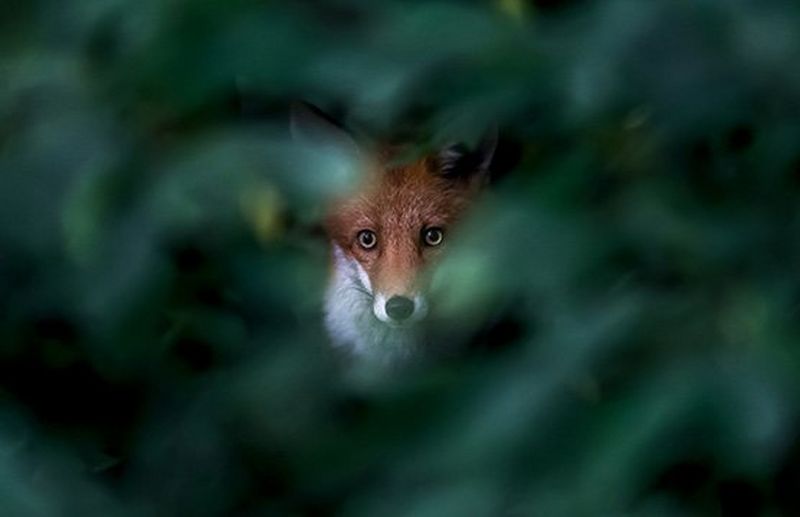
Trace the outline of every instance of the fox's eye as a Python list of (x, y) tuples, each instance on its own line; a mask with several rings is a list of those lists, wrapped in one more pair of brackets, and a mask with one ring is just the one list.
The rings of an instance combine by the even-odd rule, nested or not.
[(357, 238), (359, 245), (363, 248), (368, 250), (374, 248), (377, 243), (377, 236), (373, 231), (369, 230), (363, 230), (358, 233)]
[(432, 247), (440, 245), (443, 241), (444, 233), (442, 229), (435, 227), (424, 229), (423, 234), (423, 240), (426, 245)]

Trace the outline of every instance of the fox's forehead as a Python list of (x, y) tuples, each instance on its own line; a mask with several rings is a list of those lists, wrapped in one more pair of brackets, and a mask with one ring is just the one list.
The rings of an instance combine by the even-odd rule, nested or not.
[(465, 187), (436, 173), (435, 164), (429, 159), (422, 159), (411, 163), (400, 165), (382, 165), (368, 177), (364, 184), (349, 197), (338, 202), (328, 222), (333, 226), (334, 233), (346, 232), (355, 228), (379, 230), (400, 230), (407, 229), (416, 231), (420, 225), (446, 225), (460, 214), (467, 202), (469, 195)]

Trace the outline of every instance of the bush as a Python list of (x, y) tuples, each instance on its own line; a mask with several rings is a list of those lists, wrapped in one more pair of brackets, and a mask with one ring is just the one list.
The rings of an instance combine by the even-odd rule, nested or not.
[[(444, 1), (271, 1), (9, 2), (0, 21), (0, 412), (0, 507), (3, 515), (432, 515), (790, 515), (799, 512), (798, 350), (800, 134), (797, 8), (792, 2)], [(464, 227), (447, 272), (456, 319), (448, 331), (472, 343), (460, 352), (372, 381), (359, 380), (332, 354), (320, 322), (320, 300), (327, 273), (326, 243), (317, 230), (324, 201), (348, 179), (336, 162), (305, 157), (288, 141), (288, 105), (295, 99), (313, 100), (363, 135), (411, 141), (422, 152), (451, 141), (472, 140), (492, 122), (502, 129), (497, 181)]]

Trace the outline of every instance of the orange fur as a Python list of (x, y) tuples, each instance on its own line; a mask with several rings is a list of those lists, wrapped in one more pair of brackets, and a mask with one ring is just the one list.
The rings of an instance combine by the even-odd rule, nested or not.
[[(408, 296), (418, 290), (420, 273), (440, 252), (442, 247), (428, 247), (422, 241), (422, 231), (432, 227), (442, 228), (446, 234), (468, 205), (477, 189), (471, 182), (446, 179), (437, 173), (435, 159), (428, 157), (405, 165), (391, 166), (386, 158), (376, 166), (376, 170), (352, 197), (338, 201), (327, 218), (326, 225), (329, 236), (342, 251), (359, 262), (369, 276), (374, 291), (383, 293), (387, 298), (396, 295)], [(378, 239), (375, 249), (365, 250), (356, 242), (359, 231), (368, 229), (375, 232)]]
[(324, 302), (325, 324), (333, 344), (360, 356), (391, 360), (408, 356), (427, 343), (424, 325), (419, 325), (430, 310), (422, 273), (433, 263), (446, 245), (451, 229), (485, 182), (496, 139), (487, 139), (472, 153), (462, 146), (450, 146), (436, 154), (399, 165), (396, 159), (401, 149), (387, 147), (372, 155), (317, 109), (309, 105), (293, 105), (291, 130), (294, 138), (305, 145), (337, 150), (371, 164), (362, 184), (349, 195), (333, 202), (325, 221), (326, 231), (331, 242), (332, 266)]

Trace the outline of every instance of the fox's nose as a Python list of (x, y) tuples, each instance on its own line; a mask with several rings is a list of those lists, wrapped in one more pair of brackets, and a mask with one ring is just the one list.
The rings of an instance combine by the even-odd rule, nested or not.
[(389, 317), (396, 321), (401, 321), (407, 319), (414, 311), (414, 301), (404, 296), (394, 296), (388, 300), (385, 305), (385, 310)]

